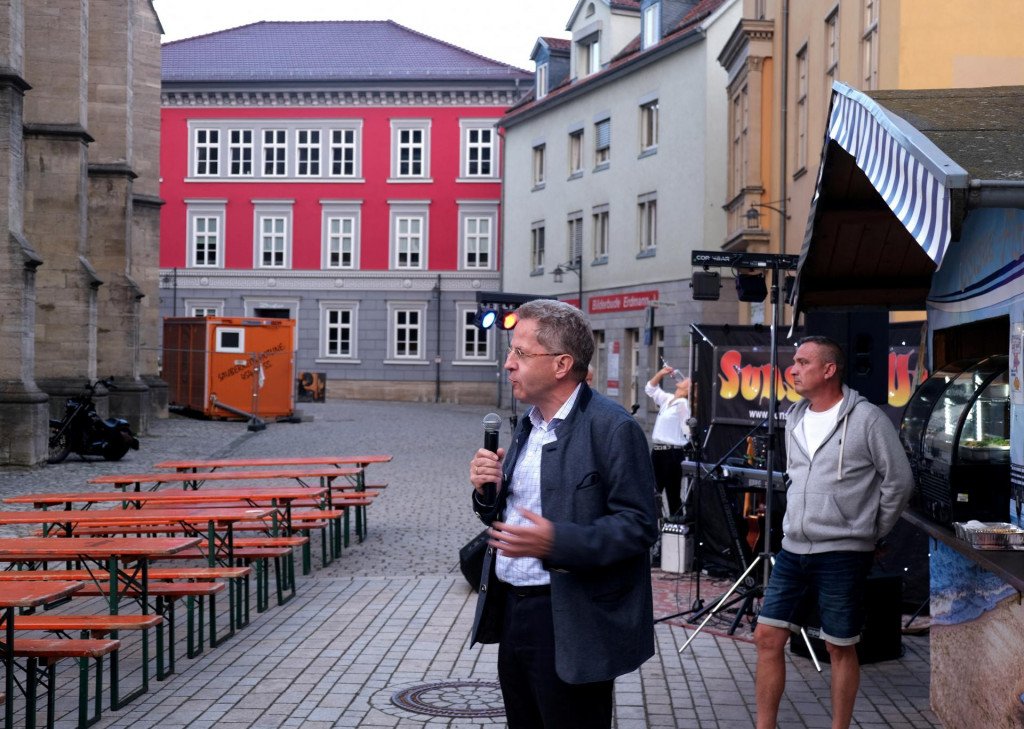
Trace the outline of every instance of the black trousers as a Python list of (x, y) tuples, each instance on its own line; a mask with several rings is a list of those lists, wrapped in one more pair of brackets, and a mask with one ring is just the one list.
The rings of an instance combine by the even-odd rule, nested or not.
[(555, 671), (554, 632), (550, 594), (521, 597), (506, 589), (506, 608), (498, 656), (498, 671), (509, 729), (611, 729), (614, 681), (570, 685), (559, 678)]
[(681, 515), (682, 502), (681, 497), (682, 467), (681, 462), (685, 459), (683, 446), (681, 446), (664, 449), (652, 450), (651, 456), (657, 485), (658, 493), (664, 491), (668, 501), (669, 515)]

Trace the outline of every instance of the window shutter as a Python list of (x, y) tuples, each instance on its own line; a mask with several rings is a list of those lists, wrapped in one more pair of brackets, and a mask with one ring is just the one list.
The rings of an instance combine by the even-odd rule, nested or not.
[(596, 149), (600, 150), (610, 147), (610, 119), (599, 122), (596, 126)]

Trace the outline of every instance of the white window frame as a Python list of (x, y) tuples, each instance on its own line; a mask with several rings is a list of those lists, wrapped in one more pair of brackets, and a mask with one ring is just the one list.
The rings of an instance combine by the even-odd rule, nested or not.
[(592, 253), (594, 262), (607, 263), (609, 253), (610, 241), (610, 208), (609, 203), (592, 207)]
[[(432, 119), (391, 119), (391, 175), (388, 182), (433, 182), (430, 178), (431, 129)], [(401, 155), (403, 148), (411, 150), (419, 149), (421, 169), (416, 174), (411, 168), (403, 174), (401, 167)], [(422, 134), (421, 140), (418, 144), (411, 141), (402, 141), (403, 132), (418, 132)], [(409, 160), (410, 166), (414, 162)]]
[(543, 99), (548, 93), (549, 63), (537, 64), (536, 73), (536, 82), (535, 95), (537, 100)]
[(531, 224), (531, 246), (530, 250), (531, 270), (531, 275), (540, 275), (544, 273), (546, 240), (546, 225), (544, 220), (536, 221)]
[[(330, 123), (326, 130), (326, 137), (328, 148), (328, 157), (326, 161), (327, 176), (333, 179), (362, 182), (362, 120), (356, 120), (348, 123), (336, 122)], [(346, 152), (350, 152), (352, 156), (352, 174), (345, 174), (344, 169)], [(340, 157), (341, 171), (336, 173), (334, 168), (336, 156)], [(340, 134), (340, 140), (335, 139), (335, 134)], [(352, 137), (351, 141), (346, 138), (350, 133)]]
[(223, 316), (224, 306), (224, 300), (204, 299), (184, 299), (184, 310), (188, 312), (188, 316), (192, 317), (203, 316), (214, 316), (219, 317)]
[(861, 56), (861, 88), (866, 91), (878, 89), (879, 57), (879, 4), (881, 0), (862, 0), (861, 17), (862, 17)]
[(601, 46), (600, 41), (600, 33), (596, 32), (577, 43), (577, 76), (581, 78), (595, 74), (601, 70), (600, 50)]
[[(187, 267), (201, 269), (224, 269), (226, 210), (227, 199), (184, 199), (186, 205), (187, 245)], [(213, 219), (218, 220), (217, 263), (213, 265), (205, 264), (197, 264), (196, 259), (196, 222), (198, 218)]]
[(796, 114), (797, 130), (796, 147), (795, 174), (800, 174), (806, 171), (808, 160), (808, 129), (809, 119), (808, 98), (809, 78), (808, 47), (806, 43), (796, 53)]
[(611, 134), (611, 118), (607, 116), (603, 118), (595, 120), (594, 127), (594, 165), (595, 171), (607, 168), (610, 164)]
[[(499, 156), (497, 126), (497, 119), (474, 119), (460, 119), (460, 175), (459, 182), (499, 181), (499, 173), (498, 166)], [(473, 141), (474, 134), (481, 135), (486, 133), (491, 139), (487, 142)], [(474, 173), (471, 168), (475, 151), (477, 155), (478, 170)], [(484, 160), (480, 159), (481, 155), (488, 156), (486, 172), (480, 172)]]
[(296, 176), (304, 178), (311, 177), (322, 178), (323, 137), (322, 130), (318, 128), (300, 128), (295, 131), (295, 168)]
[[(427, 270), (429, 266), (429, 201), (388, 201), (390, 206), (390, 231), (389, 236), (390, 246), (389, 265), (391, 270)], [(418, 260), (416, 265), (410, 265), (408, 260), (405, 265), (400, 265), (400, 255), (403, 251), (401, 238), (403, 234), (402, 229), (403, 221), (419, 221), (419, 241)], [(412, 232), (407, 230), (404, 234), (410, 237), (408, 243), (412, 243)], [(406, 253), (411, 255), (412, 251), (407, 249)]]
[[(358, 323), (359, 301), (321, 300), (319, 304), (319, 342), (317, 362), (323, 363), (334, 362), (341, 362), (351, 364), (359, 364), (358, 353)], [(347, 328), (350, 333), (349, 350), (347, 354), (330, 353), (328, 350), (330, 341), (329, 331), (332, 326), (330, 319), (333, 313), (347, 312), (350, 320), (347, 325), (337, 324), (338, 329)]]
[[(468, 201), (461, 200), (457, 202), (459, 209), (459, 265), (461, 270), (491, 271), (496, 269), (498, 208), (499, 200), (485, 201), (480, 200)], [(486, 223), (486, 263), (471, 265), (469, 259), (471, 251), (471, 238), (476, 238), (478, 245), (482, 236), (479, 223)], [(472, 224), (475, 220), (477, 225), (475, 230)], [(480, 252), (477, 247), (476, 254)]]
[(637, 202), (638, 218), (637, 231), (638, 257), (652, 256), (656, 254), (657, 248), (657, 193), (652, 192), (640, 195)]
[(730, 154), (730, 197), (734, 197), (742, 192), (746, 188), (749, 171), (749, 95), (748, 86), (745, 82), (733, 96), (730, 103), (731, 145)]
[[(362, 200), (320, 200), (321, 208), (321, 270), (356, 270), (360, 267), (361, 230), (361, 210)], [(343, 221), (350, 221), (351, 232), (346, 236), (343, 231), (339, 231), (339, 265), (332, 264), (332, 253), (334, 242), (333, 221), (339, 221), (339, 226), (344, 227)], [(351, 262), (347, 265), (342, 262), (345, 236), (350, 239), (351, 249)]]
[[(215, 352), (224, 353), (246, 353), (245, 344), (245, 335), (246, 331), (244, 327), (239, 327), (219, 326), (215, 326), (215, 343), (214, 348)], [(238, 334), (238, 346), (225, 345), (223, 342), (223, 334)]]
[(581, 126), (570, 130), (568, 137), (568, 167), (569, 179), (575, 179), (582, 176), (584, 170), (585, 148), (585, 129)]
[(532, 152), (532, 175), (533, 189), (540, 189), (544, 187), (546, 182), (546, 143), (542, 143), (533, 145)]
[[(254, 212), (254, 256), (253, 263), (254, 269), (265, 270), (288, 270), (292, 268), (293, 212), (294, 200), (253, 200)], [(282, 245), (282, 255), (283, 263), (279, 265), (265, 265), (263, 261), (264, 243), (264, 220), (283, 219), (283, 224), (281, 234), (283, 238)]]
[(193, 140), (193, 177), (220, 177), (220, 143), (221, 133), (219, 128), (205, 126), (194, 129)]
[[(250, 178), (254, 176), (255, 170), (255, 146), (254, 141), (256, 132), (253, 128), (227, 128), (228, 144), (228, 177), (243, 177)], [(247, 163), (249, 171), (244, 171)], [(244, 139), (248, 133), (248, 142)], [(236, 164), (239, 169), (235, 171)]]
[[(453, 365), (483, 365), (492, 366), (496, 364), (494, 356), (494, 328), (485, 330), (475, 326), (475, 319), (478, 305), (474, 302), (456, 302), (456, 322), (457, 330), (455, 339), (457, 348)], [(480, 345), (483, 344), (483, 354), (467, 354), (467, 348), (471, 342), (474, 346), (474, 351), (478, 350)]]
[(574, 264), (578, 261), (582, 262), (584, 233), (583, 232), (583, 210), (578, 210), (568, 214), (566, 232), (567, 230), (566, 247), (567, 254), (566, 261), (570, 264)]
[(659, 141), (660, 108), (659, 99), (655, 98), (642, 101), (639, 106), (640, 118), (640, 154), (647, 155), (657, 152)]
[[(288, 129), (283, 127), (268, 127), (260, 129), (260, 161), (261, 177), (268, 178), (283, 178), (288, 177), (289, 168), (288, 161), (288, 142), (289, 138)], [(267, 164), (271, 164), (271, 171), (268, 172)], [(276, 171), (280, 165), (281, 172)], [(268, 140), (268, 135), (272, 135)]]
[(826, 98), (830, 98), (831, 94), (832, 82), (838, 78), (839, 52), (839, 10), (838, 5), (825, 17), (825, 28)]
[(642, 51), (656, 44), (661, 40), (660, 2), (654, 2), (646, 7), (642, 12)]
[[(427, 360), (427, 345), (426, 336), (429, 330), (427, 319), (428, 303), (419, 301), (387, 301), (388, 315), (388, 358), (384, 364), (430, 364)], [(398, 353), (398, 334), (402, 327), (409, 329), (414, 329), (417, 333), (417, 351), (415, 355), (403, 354)], [(416, 313), (417, 322), (413, 325), (408, 323), (400, 324), (399, 314), (404, 313)]]

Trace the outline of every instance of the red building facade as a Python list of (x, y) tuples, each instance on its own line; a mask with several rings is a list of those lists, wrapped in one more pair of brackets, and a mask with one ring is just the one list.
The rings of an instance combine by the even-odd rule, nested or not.
[[(484, 58), (389, 22), (261, 23), (164, 45), (161, 168), (161, 310), (165, 315), (282, 316), (296, 319), (295, 370), (326, 373), (330, 396), (484, 401), (493, 391), (494, 369), (500, 360), (492, 335), (473, 327), (476, 291), (499, 289), (500, 141), (495, 122), (529, 84), (528, 73)], [(318, 47), (315, 58), (289, 49)]]

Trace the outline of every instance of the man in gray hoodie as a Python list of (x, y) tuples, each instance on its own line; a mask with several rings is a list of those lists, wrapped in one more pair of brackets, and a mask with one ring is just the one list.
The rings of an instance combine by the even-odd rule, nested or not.
[(895, 429), (883, 411), (843, 384), (843, 352), (836, 343), (825, 337), (811, 336), (800, 341), (790, 373), (796, 390), (803, 398), (788, 410), (786, 429), (787, 470), (790, 481), (783, 527), (782, 549), (776, 558), (754, 635), (758, 653), (756, 694), (758, 709), (757, 729), (774, 729), (785, 682), (785, 646), (791, 631), (800, 630), (798, 608), (806, 591), (817, 590), (822, 633), (831, 659), (833, 729), (849, 728), (861, 674), (856, 649), (865, 615), (864, 593), (877, 542), (891, 531), (910, 497), (914, 478)]

